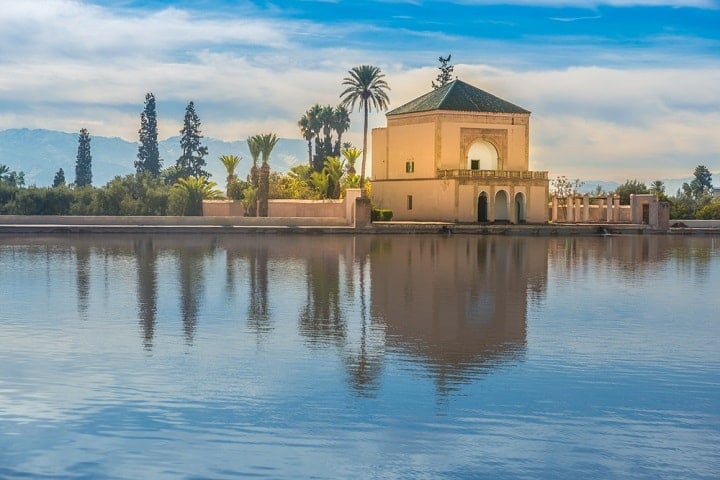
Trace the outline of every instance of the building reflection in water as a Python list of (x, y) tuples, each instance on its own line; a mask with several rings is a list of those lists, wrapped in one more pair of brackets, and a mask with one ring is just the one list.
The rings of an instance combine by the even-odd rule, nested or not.
[(521, 358), (525, 350), (528, 291), (544, 290), (547, 273), (547, 243), (542, 239), (528, 240), (508, 237), (444, 236), (398, 236), (374, 239), (371, 245), (371, 318), (384, 324), (387, 347), (412, 355), (414, 361), (418, 359), (430, 370), (439, 393), (444, 394), (501, 363)]
[[(45, 288), (62, 290), (54, 274), (62, 273), (61, 260), (72, 266), (67, 287), (75, 291), (79, 319), (87, 320), (91, 305), (101, 322), (103, 313), (97, 279), (105, 262), (105, 287), (114, 304), (125, 297), (112, 295), (132, 291), (130, 310), (136, 312), (143, 347), (150, 350), (156, 341), (159, 319), (178, 310), (186, 345), (194, 342), (204, 302), (215, 308), (206, 290), (224, 276), (227, 306), (237, 305), (238, 311), (227, 310), (227, 316), (247, 316), (248, 329), (272, 341), (273, 322), (294, 321), (303, 343), (339, 356), (354, 394), (373, 395), (383, 382), (383, 365), (388, 354), (407, 355), (414, 367), (430, 373), (440, 393), (447, 393), (498, 365), (522, 358), (526, 348), (528, 306), (544, 297), (549, 268), (568, 272), (564, 277), (571, 282), (575, 271), (597, 267), (602, 274), (633, 279), (641, 271), (688, 270), (701, 282), (720, 246), (716, 239), (703, 237), (631, 236), (580, 238), (528, 238), (462, 235), (405, 235), (311, 236), (307, 235), (90, 236), (14, 237), (4, 239), (6, 263), (13, 244), (39, 252), (47, 262)], [(225, 254), (225, 266), (213, 260)], [(167, 298), (164, 309), (158, 306), (160, 297)]]

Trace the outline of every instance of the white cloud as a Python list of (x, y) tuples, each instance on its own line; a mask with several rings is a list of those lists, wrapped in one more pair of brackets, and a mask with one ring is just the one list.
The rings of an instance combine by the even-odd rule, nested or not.
[(685, 7), (713, 9), (720, 8), (717, 0), (452, 0), (454, 3), (472, 5), (515, 5), (539, 7), (564, 7), (587, 8), (594, 8), (600, 6), (623, 7), (634, 7), (638, 6), (651, 7), (672, 7), (676, 8)]
[[(554, 70), (522, 71), (502, 70), (481, 65), (455, 65), (455, 72), (465, 81), (532, 111), (531, 122), (531, 169), (550, 171), (551, 176), (564, 175), (574, 178), (601, 178), (620, 181), (631, 178), (647, 181), (670, 176), (687, 176), (697, 164), (706, 164), (712, 170), (720, 167), (720, 134), (720, 92), (715, 86), (720, 84), (720, 65), (695, 68), (637, 68), (617, 69), (589, 67)], [(435, 71), (426, 68), (395, 73), (390, 77), (392, 109), (428, 91)]]
[[(184, 11), (172, 9), (144, 13), (111, 10), (70, 0), (49, 0), (45, 2), (7, 2), (0, 11), (0, 60), (4, 69), (0, 81), (0, 128), (27, 127), (75, 131), (87, 126), (93, 135), (119, 136), (135, 141), (145, 93), (151, 90), (157, 97), (161, 138), (178, 134), (187, 101), (194, 100), (206, 136), (230, 140), (241, 139), (258, 132), (274, 131), (282, 136), (299, 138), (296, 122), (311, 104), (338, 104), (341, 82), (349, 66), (365, 63), (381, 64), (390, 85), (391, 109), (427, 92), (437, 72), (434, 66), (419, 68), (406, 66), (417, 58), (436, 58), (425, 51), (403, 52), (399, 46), (390, 44), (385, 51), (377, 51), (362, 42), (350, 43), (337, 38), (318, 49), (318, 40), (338, 33), (308, 22), (270, 20), (265, 18), (196, 18)], [(719, 151), (720, 63), (716, 57), (694, 56), (691, 42), (675, 40), (672, 45), (690, 45), (687, 52), (668, 53), (668, 48), (650, 49), (634, 64), (612, 58), (620, 53), (596, 47), (592, 54), (597, 66), (604, 59), (616, 67), (588, 66), (564, 68), (548, 67), (527, 69), (527, 59), (563, 56), (567, 45), (500, 45), (497, 41), (470, 39), (471, 46), (485, 45), (483, 57), (456, 65), (454, 73), (460, 78), (532, 111), (531, 168), (572, 176), (599, 175), (624, 180), (628, 175), (650, 181), (653, 171), (661, 168), (673, 175), (689, 171), (700, 162), (717, 169), (712, 163)], [(441, 33), (408, 31), (407, 37), (440, 45), (450, 38)], [(355, 112), (348, 140), (361, 144), (361, 118)], [(372, 114), (370, 128), (384, 125), (383, 114)], [(592, 47), (588, 41), (573, 52), (578, 59)], [(354, 35), (364, 29), (362, 24), (350, 28)], [(503, 57), (514, 63), (502, 68), (487, 65), (505, 65)], [(375, 28), (374, 34), (381, 37), (385, 31)]]

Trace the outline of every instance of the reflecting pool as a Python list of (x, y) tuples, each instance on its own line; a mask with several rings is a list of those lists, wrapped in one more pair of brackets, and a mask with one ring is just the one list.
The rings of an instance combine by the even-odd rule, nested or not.
[(718, 478), (720, 463), (720, 237), (630, 236), (559, 238), (452, 235), (343, 236), (341, 235), (113, 235), (0, 236), (0, 478), (104, 479), (169, 478), (498, 478), (503, 479)]

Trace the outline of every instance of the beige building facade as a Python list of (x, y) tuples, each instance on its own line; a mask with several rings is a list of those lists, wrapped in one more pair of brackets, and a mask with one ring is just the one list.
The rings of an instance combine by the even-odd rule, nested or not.
[(549, 185), (547, 172), (529, 171), (529, 128), (530, 112), (459, 80), (456, 80), (391, 111), (386, 115), (387, 127), (374, 129), (372, 133), (372, 200), (376, 208), (393, 210), (393, 220), (440, 221), (471, 223), (546, 223)]

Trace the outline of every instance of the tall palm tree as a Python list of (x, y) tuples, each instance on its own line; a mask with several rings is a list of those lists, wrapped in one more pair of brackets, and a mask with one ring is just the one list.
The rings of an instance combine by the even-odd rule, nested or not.
[(389, 102), (389, 98), (386, 91), (391, 90), (384, 79), (385, 76), (378, 67), (367, 65), (354, 67), (348, 72), (349, 76), (344, 78), (342, 85), (348, 86), (340, 95), (342, 106), (349, 107), (352, 112), (357, 102), (359, 108), (363, 110), (364, 115), (363, 145), (360, 183), (361, 193), (365, 197), (365, 191), (364, 187), (365, 179), (368, 120), (368, 112), (372, 106), (378, 111), (387, 109)]
[(259, 173), (258, 194), (258, 216), (267, 217), (268, 213), (269, 174), (270, 170), (268, 161), (272, 151), (279, 140), (276, 134), (272, 133), (257, 135), (257, 141), (263, 160)]
[(307, 141), (308, 147), (308, 153), (309, 165), (312, 169), (312, 141), (315, 136), (315, 132), (312, 127), (311, 120), (309, 114), (309, 110), (299, 119), (298, 124), (303, 139)]
[(338, 137), (333, 150), (333, 156), (338, 156), (341, 154), (342, 136), (350, 127), (350, 113), (344, 105), (338, 105), (334, 110), (332, 126), (337, 133)]
[[(259, 172), (257, 163), (261, 153), (258, 134), (247, 139), (248, 146), (252, 159), (253, 164), (250, 170), (250, 180), (253, 187), (257, 192), (259, 185)], [(247, 208), (247, 216), (257, 216), (257, 207), (256, 196), (249, 204)]]
[(218, 158), (224, 166), (226, 170), (227, 174), (226, 187), (226, 192), (229, 194), (231, 184), (235, 181), (237, 177), (235, 171), (239, 162), (242, 159), (236, 155), (223, 155)]

